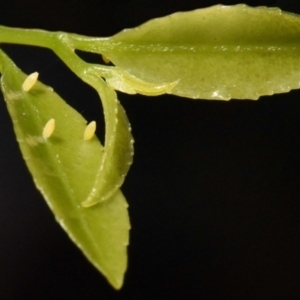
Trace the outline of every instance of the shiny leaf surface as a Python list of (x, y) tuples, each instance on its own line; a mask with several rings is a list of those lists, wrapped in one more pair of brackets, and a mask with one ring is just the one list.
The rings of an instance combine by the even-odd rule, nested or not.
[(227, 6), (218, 5), (189, 12), (180, 12), (165, 17), (152, 20), (136, 28), (125, 30), (106, 40), (106, 50), (102, 53), (118, 67), (125, 69), (129, 74), (149, 83), (158, 84), (179, 82), (168, 93), (186, 97), (194, 98), (228, 100), (232, 98), (243, 99), (257, 99), (262, 95), (286, 92), (300, 87), (300, 66), (299, 62), (300, 44), (300, 17), (290, 13), (283, 12), (277, 8), (270, 8), (262, 7), (252, 8), (245, 5)]
[[(36, 185), (43, 195), (58, 221), (74, 242), (83, 252), (93, 265), (103, 273), (111, 284), (117, 289), (122, 286), (123, 278), (127, 265), (127, 247), (129, 240), (129, 231), (130, 227), (126, 201), (121, 191), (117, 191), (112, 197), (103, 203), (85, 209), (81, 204), (94, 186), (95, 177), (104, 155), (104, 149), (96, 136), (87, 141), (82, 138), (87, 122), (81, 115), (65, 103), (50, 87), (38, 82), (27, 92), (21, 89), (26, 76), (9, 59), (2, 51), (0, 57), (2, 74), (1, 81), (1, 86), (23, 157), (32, 175)], [(55, 129), (48, 138), (43, 137), (43, 128), (52, 117), (55, 121)], [(51, 124), (50, 132), (54, 129)]]
[(83, 206), (88, 207), (109, 199), (122, 185), (132, 163), (134, 150), (133, 145), (134, 141), (131, 132), (131, 127), (124, 109), (117, 98), (116, 92), (105, 84), (102, 79), (95, 76), (91, 76), (90, 80), (94, 81), (93, 87), (96, 87), (102, 102), (104, 112), (106, 129), (105, 132), (105, 145), (102, 158), (94, 177), (94, 183), (90, 190), (90, 193), (82, 203)]

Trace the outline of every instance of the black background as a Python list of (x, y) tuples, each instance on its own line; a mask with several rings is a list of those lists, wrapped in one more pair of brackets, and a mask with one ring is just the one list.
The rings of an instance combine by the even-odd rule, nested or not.
[[(134, 163), (122, 189), (129, 203), (132, 227), (129, 251), (129, 265), (123, 290), (116, 292), (75, 247), (57, 223), (32, 181), (20, 154), (4, 102), (0, 103), (0, 299), (132, 299), (300, 299), (300, 274), (299, 261), (300, 239), (300, 100), (300, 91), (293, 91), (287, 94), (263, 97), (258, 101), (195, 101), (172, 96), (148, 97), (118, 94), (131, 122), (136, 143)], [(216, 1), (171, 0), (85, 1), (38, 0), (20, 1), (0, 1), (0, 23), (8, 26), (40, 28), (50, 30), (58, 30), (96, 36), (109, 36), (127, 27), (136, 26), (149, 19), (174, 12), (215, 5)], [(2, 46), (25, 72), (39, 71), (41, 81), (54, 87), (56, 91), (89, 120), (96, 119), (102, 123), (102, 111), (96, 94), (76, 78), (50, 51), (31, 47)], [(251, 5), (278, 6), (285, 10), (300, 13), (298, 1), (247, 1)], [(97, 134), (103, 137), (103, 127)], [(222, 4), (236, 4), (233, 0)]]

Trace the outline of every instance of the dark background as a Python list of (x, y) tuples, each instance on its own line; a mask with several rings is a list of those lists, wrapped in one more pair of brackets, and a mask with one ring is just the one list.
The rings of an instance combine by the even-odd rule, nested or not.
[[(299, 261), (300, 239), (300, 91), (293, 91), (287, 94), (263, 97), (258, 101), (195, 101), (173, 96), (150, 97), (119, 95), (131, 122), (136, 143), (134, 163), (122, 189), (129, 203), (132, 226), (128, 269), (123, 290), (116, 292), (75, 247), (57, 223), (42, 197), (36, 189), (21, 157), (4, 101), (0, 103), (0, 299), (105, 299), (300, 299), (300, 274)], [(176, 12), (214, 5), (217, 1), (165, 0), (98, 1), (94, 0), (63, 1), (59, 0), (39, 0), (19, 1), (0, 1), (0, 23), (8, 26), (40, 28), (50, 30), (58, 30), (96, 36), (109, 36), (127, 27), (136, 26), (149, 19)], [(16, 46), (3, 46), (8, 53), (25, 72), (39, 71), (41, 80), (52, 87), (88, 119), (102, 120), (102, 111), (96, 94), (83, 84), (48, 50)], [(285, 10), (300, 13), (298, 1), (247, 1), (251, 5), (278, 6)], [(236, 4), (233, 0), (222, 4)], [(97, 134), (103, 136), (103, 127)]]

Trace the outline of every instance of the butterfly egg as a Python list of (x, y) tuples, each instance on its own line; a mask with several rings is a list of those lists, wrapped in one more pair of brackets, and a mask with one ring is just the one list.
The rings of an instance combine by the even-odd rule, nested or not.
[(27, 92), (34, 86), (37, 81), (39, 74), (38, 72), (33, 72), (35, 73), (30, 74), (25, 80), (22, 85), (22, 89), (26, 92)]
[(93, 135), (94, 136), (96, 129), (96, 123), (97, 122), (93, 121), (89, 123), (85, 129), (83, 137), (83, 139), (87, 141), (88, 140), (92, 139)]
[(110, 61), (106, 56), (102, 55), (102, 58), (105, 63), (108, 64), (110, 63)]
[(46, 124), (44, 127), (43, 132), (42, 134), (45, 139), (47, 139), (53, 134), (55, 127), (55, 119), (51, 118)]

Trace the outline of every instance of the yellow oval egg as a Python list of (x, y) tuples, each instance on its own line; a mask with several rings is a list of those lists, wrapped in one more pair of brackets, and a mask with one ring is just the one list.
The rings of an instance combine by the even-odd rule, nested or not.
[(84, 140), (88, 140), (92, 139), (93, 135), (94, 136), (96, 129), (96, 123), (97, 122), (93, 121), (89, 123), (86, 128), (84, 132), (83, 138)]
[(27, 92), (34, 86), (37, 81), (39, 74), (38, 72), (33, 72), (35, 73), (30, 74), (25, 80), (22, 85), (22, 89), (26, 92)]
[(104, 55), (102, 55), (102, 58), (105, 63), (108, 64), (110, 63), (110, 60)]
[(45, 139), (48, 139), (53, 133), (55, 129), (55, 119), (51, 118), (46, 124), (44, 127), (43, 132), (42, 134)]

